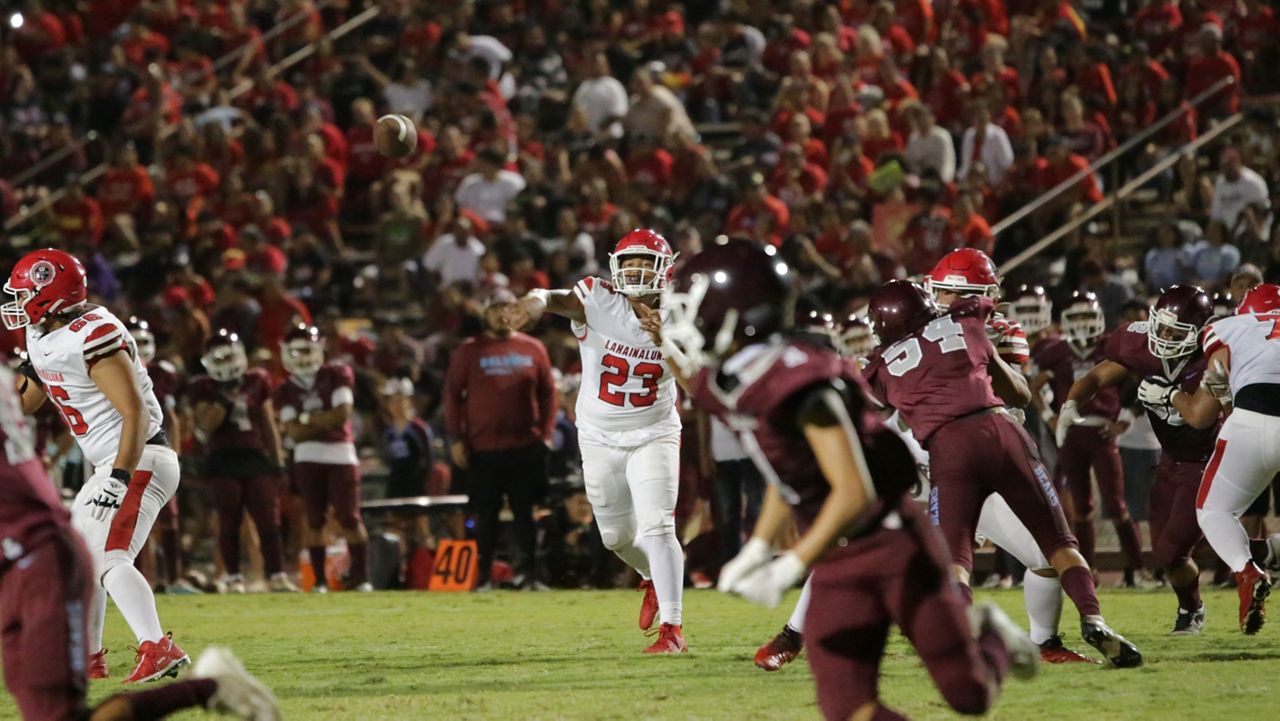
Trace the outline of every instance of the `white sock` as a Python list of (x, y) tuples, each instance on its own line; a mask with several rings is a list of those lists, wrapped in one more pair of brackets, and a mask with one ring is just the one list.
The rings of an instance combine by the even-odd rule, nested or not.
[(1251, 560), (1248, 535), (1237, 517), (1230, 512), (1204, 509), (1198, 509), (1197, 514), (1198, 522), (1207, 540), (1215, 552), (1230, 568), (1234, 572), (1241, 572)]
[(1023, 577), (1024, 599), (1029, 620), (1031, 640), (1038, 645), (1047, 641), (1058, 633), (1059, 622), (1063, 606), (1063, 594), (1058, 578), (1040, 576), (1028, 570)]
[(90, 654), (96, 654), (102, 650), (107, 600), (107, 593), (99, 584), (95, 584), (88, 615), (88, 646)]
[(647, 553), (652, 573), (652, 579), (659, 606), (659, 618), (661, 623), (667, 623), (678, 626), (682, 625), (682, 602), (684, 563), (683, 552), (673, 531), (656, 536), (647, 536), (642, 539), (642, 543)]
[(146, 580), (136, 568), (130, 564), (119, 564), (105, 575), (103, 584), (140, 643), (147, 641), (158, 641), (164, 636), (157, 613), (154, 596)]
[(794, 631), (801, 634), (803, 633), (805, 619), (810, 602), (811, 594), (812, 575), (810, 574), (803, 585), (801, 594), (794, 608), (787, 625)]

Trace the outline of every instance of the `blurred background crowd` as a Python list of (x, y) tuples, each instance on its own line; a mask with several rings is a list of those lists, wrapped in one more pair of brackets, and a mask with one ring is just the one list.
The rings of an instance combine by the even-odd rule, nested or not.
[[(497, 292), (567, 287), (583, 276), (605, 272), (615, 240), (634, 227), (654, 227), (687, 257), (720, 233), (778, 246), (808, 292), (839, 314), (854, 311), (880, 282), (923, 273), (953, 247), (978, 247), (1003, 264), (1069, 223), (1059, 240), (1017, 262), (1006, 283), (1039, 282), (1058, 300), (1081, 288), (1097, 292), (1112, 325), (1168, 284), (1194, 282), (1221, 293), (1241, 270), (1275, 282), (1280, 265), (1280, 228), (1273, 221), (1280, 157), (1275, 92), (1280, 91), (1280, 29), (1270, 0), (684, 0), (466, 0), (450, 3), (373, 0), (27, 0), (9, 5), (0, 33), (0, 268), (34, 246), (55, 245), (85, 260), (93, 295), (121, 315), (145, 318), (157, 336), (160, 356), (186, 375), (198, 373), (204, 342), (220, 327), (239, 332), (259, 365), (281, 379), (278, 344), (296, 320), (314, 321), (326, 335), (329, 356), (357, 369), (357, 429), (368, 496), (467, 492), (467, 464), (449, 445), (445, 391), (454, 349), (487, 330), (482, 309)], [(554, 370), (559, 405), (549, 440), (550, 484), (534, 495), (539, 564), (552, 585), (612, 585), (621, 570), (602, 549), (577, 478), (573, 425), (577, 352), (569, 325), (548, 319), (535, 332)], [(702, 583), (732, 554), (757, 500), (715, 480), (747, 474), (741, 454), (704, 419), (688, 416), (679, 518), (692, 574)], [(419, 124), (417, 150), (406, 159), (388, 160), (373, 148), (374, 119), (391, 111)], [(184, 547), (197, 563), (212, 555), (199, 512), (184, 514)], [(187, 438), (183, 505), (200, 509), (199, 446)], [(78, 461), (55, 418), (46, 426), (50, 463), (74, 469)], [(429, 551), (435, 536), (466, 534), (468, 522), (462, 513), (413, 533)], [(1151, 176), (1103, 213), (1089, 210), (1144, 172)], [(22, 339), (0, 335), (0, 350), (16, 354)]]

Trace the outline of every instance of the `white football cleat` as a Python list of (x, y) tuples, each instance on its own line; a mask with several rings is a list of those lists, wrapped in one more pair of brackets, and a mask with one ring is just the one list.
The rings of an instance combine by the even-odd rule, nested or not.
[(987, 629), (997, 634), (1003, 642), (1009, 655), (1010, 671), (1016, 678), (1029, 679), (1037, 673), (1040, 656), (1040, 649), (1019, 626), (1012, 621), (1000, 608), (989, 602), (972, 607), (970, 612), (975, 638)]
[(269, 587), (271, 592), (282, 593), (298, 593), (300, 590), (283, 571), (274, 575), (270, 578)]
[(366, 581), (367, 582), (363, 582), (352, 589), (354, 591), (363, 593), (368, 592), (372, 592), (374, 589), (370, 582)]
[(229, 649), (218, 647), (209, 647), (199, 657), (192, 672), (192, 677), (213, 680), (217, 685), (217, 690), (208, 702), (208, 709), (236, 716), (249, 721), (279, 721), (282, 717), (273, 693), (261, 682), (249, 673)]

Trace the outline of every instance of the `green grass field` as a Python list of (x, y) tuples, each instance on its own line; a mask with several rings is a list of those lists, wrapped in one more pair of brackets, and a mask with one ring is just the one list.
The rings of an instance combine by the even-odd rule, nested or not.
[[(645, 640), (634, 624), (640, 594), (619, 591), (473, 594), (386, 593), (316, 596), (160, 597), (161, 618), (192, 656), (209, 644), (231, 645), (248, 667), (275, 689), (288, 719), (688, 719), (817, 718), (812, 686), (804, 659), (775, 674), (762, 673), (750, 663), (754, 649), (786, 620), (788, 608), (767, 611), (711, 591), (689, 591), (685, 600), (686, 634), (692, 652), (683, 657), (644, 657), (639, 652)], [(1047, 667), (1031, 682), (1010, 682), (990, 719), (1103, 720), (1276, 718), (1277, 629), (1268, 628), (1252, 639), (1234, 631), (1234, 592), (1208, 593), (1209, 631), (1199, 638), (1167, 637), (1174, 601), (1169, 591), (1107, 591), (1102, 600), (1109, 621), (1144, 649), (1148, 665), (1135, 671), (1118, 671), (1082, 665)], [(880, 686), (889, 703), (916, 719), (954, 718), (901, 638), (892, 643)], [(93, 683), (90, 694), (97, 701), (117, 691), (131, 661), (130, 635), (116, 610), (109, 608), (107, 635), (113, 679)], [(979, 592), (1001, 604), (1019, 623), (1025, 620), (1019, 591)], [(0, 719), (17, 717), (7, 698), (0, 702)], [(1081, 646), (1074, 623), (1065, 627), (1070, 644)]]

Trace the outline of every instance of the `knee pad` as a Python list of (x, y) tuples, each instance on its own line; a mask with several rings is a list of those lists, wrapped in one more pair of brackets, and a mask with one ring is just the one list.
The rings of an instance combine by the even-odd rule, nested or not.
[(634, 545), (636, 536), (634, 522), (628, 518), (610, 518), (597, 516), (596, 520), (601, 534), (602, 542), (606, 549), (614, 551)]

